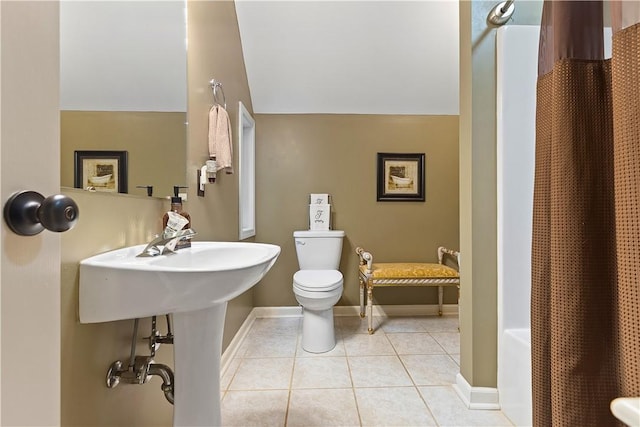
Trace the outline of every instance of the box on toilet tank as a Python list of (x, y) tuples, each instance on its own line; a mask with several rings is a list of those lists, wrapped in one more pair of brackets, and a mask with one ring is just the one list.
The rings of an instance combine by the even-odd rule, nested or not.
[(330, 230), (330, 204), (309, 204), (309, 230)]

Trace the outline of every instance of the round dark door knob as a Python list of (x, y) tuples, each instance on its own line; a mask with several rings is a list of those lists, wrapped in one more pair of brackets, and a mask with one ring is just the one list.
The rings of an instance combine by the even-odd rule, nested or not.
[(50, 231), (59, 232), (63, 232), (69, 230), (76, 224), (78, 216), (78, 208), (75, 202), (68, 196), (58, 194), (47, 197), (41, 204), (37, 212), (38, 218), (43, 226)]
[(45, 198), (39, 193), (32, 191), (24, 191), (13, 194), (8, 200), (4, 208), (4, 217), (9, 228), (17, 234), (28, 236), (36, 235), (45, 229), (56, 232), (61, 232), (69, 230), (76, 224), (79, 214), (78, 206), (70, 197), (63, 195), (53, 195)]

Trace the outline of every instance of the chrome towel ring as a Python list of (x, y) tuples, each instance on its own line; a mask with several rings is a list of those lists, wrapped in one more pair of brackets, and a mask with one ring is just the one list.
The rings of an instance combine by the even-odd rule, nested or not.
[[(222, 83), (216, 80), (217, 79), (212, 79), (209, 83), (211, 87), (213, 94), (213, 98), (215, 103), (222, 106), (226, 109), (227, 107), (226, 102), (226, 98), (223, 90)], [(218, 98), (218, 94), (221, 94), (222, 98), (222, 102), (220, 102)]]

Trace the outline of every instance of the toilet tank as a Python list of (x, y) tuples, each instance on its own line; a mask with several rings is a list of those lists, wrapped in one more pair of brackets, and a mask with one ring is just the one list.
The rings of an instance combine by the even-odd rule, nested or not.
[(294, 238), (299, 267), (302, 270), (319, 269), (337, 270), (340, 262), (342, 248), (342, 244), (345, 232), (340, 230), (310, 231), (294, 231)]

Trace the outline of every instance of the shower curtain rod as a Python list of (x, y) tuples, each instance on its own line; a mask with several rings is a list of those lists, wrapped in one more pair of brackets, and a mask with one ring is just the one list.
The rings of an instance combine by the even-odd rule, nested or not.
[(511, 17), (513, 13), (515, 8), (514, 4), (513, 4), (515, 0), (507, 0), (496, 5), (490, 12), (487, 18), (487, 22), (496, 26), (500, 26), (506, 23)]

